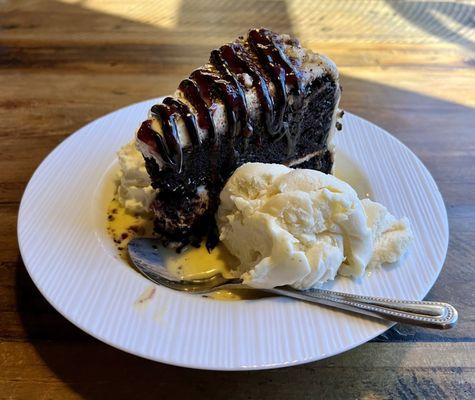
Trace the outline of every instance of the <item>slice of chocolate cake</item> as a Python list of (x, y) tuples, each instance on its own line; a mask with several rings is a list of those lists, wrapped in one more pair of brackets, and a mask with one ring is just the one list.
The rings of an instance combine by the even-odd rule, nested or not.
[(137, 133), (137, 145), (144, 157), (153, 186), (158, 191), (151, 207), (155, 214), (155, 231), (165, 244), (179, 246), (189, 243), (198, 244), (208, 234), (208, 245), (212, 246), (214, 215), (218, 206), (219, 194), (226, 181), (236, 168), (246, 162), (279, 163), (298, 168), (312, 168), (328, 173), (332, 170), (333, 159), (331, 139), (335, 128), (340, 126), (338, 106), (341, 92), (336, 67), (330, 59), (302, 47), (296, 38), (274, 33), (266, 29), (251, 29), (246, 38), (242, 37), (211, 52), (209, 63), (193, 71), (189, 77), (181, 82), (175, 95), (152, 107), (149, 119), (143, 122)]

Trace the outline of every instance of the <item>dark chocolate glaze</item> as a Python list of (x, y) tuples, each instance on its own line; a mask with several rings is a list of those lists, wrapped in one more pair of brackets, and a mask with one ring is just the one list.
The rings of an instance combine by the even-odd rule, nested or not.
[(223, 96), (226, 98), (225, 103), (229, 104), (233, 108), (237, 115), (238, 121), (241, 128), (242, 136), (249, 137), (253, 134), (253, 129), (248, 116), (246, 98), (243, 90), (236, 76), (236, 72), (232, 72), (232, 63), (229, 62), (229, 57), (226, 57), (226, 50), (229, 46), (225, 45), (218, 50), (214, 50), (211, 52), (210, 61), (228, 83), (232, 85), (232, 90), (223, 92)]
[(270, 95), (267, 83), (262, 75), (252, 62), (243, 46), (238, 43), (223, 45), (219, 50), (213, 50), (210, 60), (215, 65), (217, 69), (226, 73), (229, 78), (235, 81), (235, 85), (240, 88), (243, 99), (243, 103), (245, 103), (245, 96), (242, 92), (239, 81), (236, 79), (236, 75), (246, 73), (252, 78), (252, 85), (255, 89), (262, 107), (263, 111), (265, 125), (268, 131), (273, 131), (273, 101)]
[(208, 107), (206, 100), (208, 92), (206, 91), (201, 93), (197, 83), (190, 79), (185, 79), (179, 84), (179, 89), (183, 94), (186, 99), (195, 108), (197, 115), (197, 120), (198, 124), (202, 129), (207, 131), (210, 137), (215, 137), (215, 128), (210, 109)]
[(179, 114), (184, 121), (188, 134), (193, 145), (199, 145), (200, 141), (196, 125), (196, 118), (187, 105), (180, 100), (176, 98), (170, 97), (166, 97), (163, 101), (163, 103), (171, 108), (175, 112)]
[(280, 47), (275, 44), (272, 34), (269, 30), (261, 28), (262, 29), (254, 29), (250, 31), (248, 41), (250, 45), (258, 49), (258, 52), (266, 56), (266, 59), (261, 64), (270, 71), (274, 73), (273, 79), (280, 77), (280, 70), (274, 67), (278, 67), (284, 70), (285, 75), (284, 84), (288, 84), (291, 89), (291, 93), (295, 94), (301, 98), (303, 91), (300, 74), (293, 66), (289, 59), (284, 53)]
[[(218, 138), (212, 115), (218, 100), (224, 104), (227, 120), (227, 134), (228, 148), (233, 146), (235, 137), (241, 135), (247, 139), (253, 132), (245, 97), (242, 74), (249, 75), (261, 106), (266, 129), (269, 134), (278, 138), (286, 136), (290, 144), (293, 140), (282, 120), (289, 103), (289, 95), (293, 97), (291, 109), (296, 110), (301, 108), (303, 96), (301, 77), (281, 48), (275, 41), (275, 36), (271, 31), (262, 28), (250, 30), (246, 41), (223, 45), (220, 49), (212, 51), (210, 59), (211, 66), (199, 68), (192, 73), (189, 78), (182, 81), (179, 86), (184, 98), (192, 105), (196, 113), (196, 118), (188, 106), (177, 98), (167, 97), (162, 104), (153, 106), (152, 111), (162, 125), (164, 140), (156, 133), (156, 151), (169, 167), (181, 168), (183, 152), (177, 131), (176, 119), (178, 115), (183, 119), (192, 143), (197, 147), (201, 143), (198, 133), (198, 126), (207, 132), (210, 142), (216, 143)], [(275, 90), (274, 96), (270, 96), (269, 81), (273, 83)], [(254, 140), (257, 145), (263, 140)], [(214, 145), (214, 151), (219, 148)]]
[(266, 29), (254, 29), (249, 31), (248, 40), (248, 44), (259, 60), (262, 66), (269, 76), (275, 87), (276, 93), (274, 124), (273, 133), (279, 132), (282, 127), (282, 119), (286, 108), (288, 104), (287, 87), (287, 83), (290, 88), (292, 94), (296, 96), (293, 105), (296, 110), (301, 106), (302, 90), (300, 76), (293, 67), (290, 61), (280, 48), (275, 44), (270, 31)]
[[(228, 132), (231, 137), (235, 137), (240, 130), (240, 121), (236, 109), (237, 99), (238, 97), (236, 92), (227, 81), (221, 78), (219, 74), (208, 69), (201, 68), (192, 72), (189, 78), (196, 82), (201, 93), (203, 93), (207, 101), (212, 109), (215, 102), (215, 100), (219, 98), (224, 104), (227, 118)], [(216, 141), (217, 137), (212, 138)]]
[(167, 147), (162, 137), (153, 130), (151, 126), (151, 120), (145, 120), (141, 125), (137, 133), (137, 139), (146, 144), (149, 148), (151, 153), (161, 156), (165, 163), (169, 165), (174, 165), (174, 160), (170, 159), (169, 152)]
[(180, 141), (177, 129), (174, 109), (165, 104), (159, 104), (153, 106), (151, 109), (151, 114), (156, 117), (161, 125), (163, 134), (165, 141), (168, 158), (175, 167), (180, 171), (181, 171), (183, 159), (183, 150)]

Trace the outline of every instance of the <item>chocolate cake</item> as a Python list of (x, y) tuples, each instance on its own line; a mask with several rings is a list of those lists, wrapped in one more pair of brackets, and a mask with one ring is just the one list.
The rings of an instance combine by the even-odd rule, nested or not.
[(226, 181), (237, 167), (247, 162), (281, 163), (296, 168), (309, 168), (331, 173), (333, 161), (331, 140), (335, 127), (340, 128), (338, 105), (341, 91), (336, 68), (331, 60), (302, 47), (296, 39), (287, 35), (280, 35), (266, 29), (251, 29), (246, 38), (242, 37), (211, 52), (209, 63), (193, 71), (189, 77), (181, 81), (174, 97), (166, 97), (161, 104), (154, 105), (150, 111), (149, 119), (143, 122), (137, 132), (137, 145), (145, 159), (146, 167), (157, 193), (151, 207), (155, 215), (155, 231), (165, 244), (178, 247), (190, 243), (197, 246), (206, 235), (211, 248), (214, 244), (214, 215), (218, 206), (220, 192)]

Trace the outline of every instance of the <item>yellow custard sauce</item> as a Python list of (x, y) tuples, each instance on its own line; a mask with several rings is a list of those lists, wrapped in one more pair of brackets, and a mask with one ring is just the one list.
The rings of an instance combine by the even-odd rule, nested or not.
[[(233, 278), (237, 276), (231, 272), (238, 266), (238, 260), (230, 254), (224, 245), (220, 243), (209, 253), (204, 243), (198, 248), (189, 245), (177, 253), (175, 249), (171, 249), (158, 245), (157, 248), (162, 256), (166, 267), (173, 275), (182, 280), (204, 279), (220, 273), (227, 278)], [(128, 256), (127, 245), (134, 237), (153, 237), (153, 216), (149, 214), (144, 215), (128, 213), (115, 197), (110, 203), (107, 210), (107, 231), (114, 242), (121, 258), (131, 263)], [(254, 299), (266, 297), (265, 293), (252, 290), (222, 290), (211, 293), (204, 297), (222, 300), (235, 300)]]
[(128, 260), (127, 246), (129, 241), (136, 236), (152, 236), (153, 228), (153, 221), (151, 215), (147, 215), (133, 214), (129, 212), (120, 204), (118, 200), (114, 196), (107, 209), (107, 231), (114, 242), (118, 250), (121, 257)]
[(220, 242), (210, 253), (203, 244), (198, 248), (187, 246), (178, 254), (174, 249), (170, 249), (160, 246), (159, 251), (163, 257), (165, 265), (170, 273), (182, 280), (187, 280), (204, 279), (209, 278), (217, 274), (221, 274), (226, 278), (232, 278), (236, 277), (232, 272), (238, 265), (238, 260), (230, 254), (226, 248)]
[[(221, 242), (213, 249), (209, 253), (204, 243), (198, 248), (189, 246), (185, 248), (179, 253), (172, 249), (162, 247), (158, 247), (160, 253), (163, 257), (165, 265), (170, 273), (182, 280), (206, 279), (217, 274), (221, 274), (226, 278), (233, 278), (237, 277), (233, 271), (239, 266), (239, 261), (233, 256), (229, 252)], [(234, 300), (257, 299), (267, 296), (259, 291), (242, 289), (240, 290), (220, 290), (209, 294), (205, 296), (215, 299), (224, 300)]]

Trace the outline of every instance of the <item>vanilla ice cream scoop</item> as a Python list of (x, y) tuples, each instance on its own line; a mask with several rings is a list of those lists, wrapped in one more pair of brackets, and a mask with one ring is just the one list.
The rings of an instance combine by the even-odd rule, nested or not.
[(335, 177), (314, 170), (294, 169), (275, 164), (249, 163), (239, 167), (228, 181), (221, 193), (217, 219), (221, 239), (232, 254), (240, 260), (239, 273), (247, 285), (266, 288), (284, 285), (291, 285), (299, 290), (314, 287), (334, 278), (337, 273), (358, 277), (363, 274), (368, 265), (379, 265), (385, 262), (393, 262), (405, 252), (411, 241), (412, 236), (407, 219), (398, 221), (382, 206), (369, 200), (361, 201), (352, 187)]

